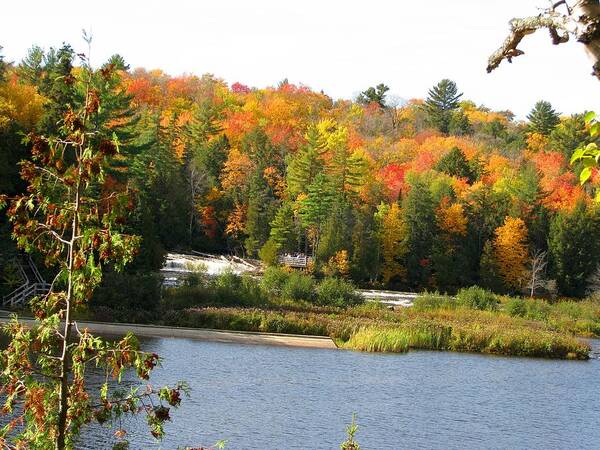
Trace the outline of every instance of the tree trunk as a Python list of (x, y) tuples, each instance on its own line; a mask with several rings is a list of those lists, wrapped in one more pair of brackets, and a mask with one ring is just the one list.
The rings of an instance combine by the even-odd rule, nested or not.
[(65, 321), (62, 339), (62, 350), (60, 359), (61, 365), (59, 380), (59, 412), (57, 428), (56, 450), (64, 450), (65, 448), (67, 421), (67, 417), (69, 398), (69, 385), (68, 381), (70, 370), (70, 355), (68, 349), (72, 329), (71, 314), (71, 309), (73, 293), (73, 280), (74, 260), (76, 248), (77, 234), (79, 226), (78, 215), (80, 204), (80, 181), (78, 181), (76, 189), (74, 206), (75, 205), (72, 229), (71, 239), (68, 246), (69, 251), (68, 260), (68, 281), (65, 310)]
[(577, 39), (584, 45), (586, 52), (593, 64), (593, 74), (600, 79), (600, 5), (598, 0), (581, 0), (572, 5), (572, 15), (574, 19), (582, 28), (582, 32), (578, 33)]

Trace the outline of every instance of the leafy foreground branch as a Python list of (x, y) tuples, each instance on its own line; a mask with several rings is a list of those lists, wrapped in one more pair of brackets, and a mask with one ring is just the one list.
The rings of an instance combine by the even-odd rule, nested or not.
[[(58, 449), (73, 448), (83, 426), (95, 420), (101, 423), (118, 420), (125, 414), (145, 413), (151, 433), (158, 439), (164, 435), (163, 423), (170, 419), (169, 408), (179, 406), (182, 394), (188, 390), (184, 383), (158, 389), (133, 390), (125, 395), (119, 393), (109, 394), (109, 383), (119, 384), (125, 371), (132, 368), (140, 379), (146, 380), (160, 360), (158, 355), (141, 351), (137, 340), (131, 333), (113, 344), (79, 329), (73, 318), (74, 309), (86, 303), (101, 280), (103, 268), (109, 265), (119, 270), (132, 259), (137, 250), (139, 238), (123, 233), (126, 214), (132, 203), (129, 193), (108, 188), (104, 178), (105, 171), (118, 152), (118, 141), (100, 126), (100, 103), (99, 87), (111, 77), (111, 66), (94, 71), (82, 55), (82, 67), (76, 76), (63, 77), (57, 84), (76, 93), (71, 104), (64, 105), (63, 117), (55, 134), (50, 136), (28, 135), (27, 140), (32, 147), (33, 160), (21, 162), (21, 176), (28, 185), (27, 193), (14, 198), (0, 198), (0, 207), (10, 201), (8, 215), (13, 225), (13, 235), (20, 247), (28, 252), (36, 251), (45, 256), (45, 263), (57, 272), (49, 293), (30, 304), (37, 323), (28, 329), (15, 316), (4, 329), (11, 339), (7, 348), (0, 353), (1, 391), (4, 402), (2, 413), (11, 419), (0, 431), (0, 444), (5, 448)], [(86, 370), (91, 366), (104, 370), (106, 380), (99, 393), (91, 393), (86, 384)], [(125, 431), (118, 429), (116, 436), (124, 439)]]

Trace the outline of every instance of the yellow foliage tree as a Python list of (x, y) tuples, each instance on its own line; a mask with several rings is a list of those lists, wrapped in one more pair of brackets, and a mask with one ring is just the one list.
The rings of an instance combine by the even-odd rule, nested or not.
[(397, 203), (394, 203), (390, 206), (384, 205), (380, 206), (378, 213), (380, 224), (380, 235), (381, 239), (383, 263), (382, 272), (384, 282), (388, 282), (394, 277), (404, 278), (406, 274), (406, 270), (399, 261), (406, 253), (407, 249), (405, 243), (405, 239), (407, 231), (406, 226), (402, 218), (401, 210)]
[(518, 218), (506, 217), (504, 224), (496, 229), (493, 247), (498, 269), (507, 287), (516, 289), (520, 287), (522, 283), (527, 270), (528, 252), (528, 245), (527, 243), (528, 233), (526, 225), (522, 219)]
[(527, 146), (528, 150), (534, 153), (547, 150), (549, 141), (548, 137), (540, 133), (534, 132), (528, 134), (527, 139)]
[(14, 80), (0, 84), (0, 128), (8, 126), (9, 123), (14, 121), (20, 126), (28, 130), (33, 129), (42, 114), (45, 101), (44, 97), (39, 95), (36, 88), (32, 86), (18, 83)]
[(349, 276), (350, 270), (350, 266), (349, 261), (348, 254), (347, 250), (340, 250), (333, 256), (329, 260), (324, 270), (325, 274), (329, 276), (339, 276), (345, 278)]
[(465, 215), (463, 206), (457, 203), (449, 204), (448, 199), (444, 199), (437, 211), (437, 217), (438, 227), (445, 232), (452, 235), (456, 235), (465, 236), (467, 232), (467, 219)]

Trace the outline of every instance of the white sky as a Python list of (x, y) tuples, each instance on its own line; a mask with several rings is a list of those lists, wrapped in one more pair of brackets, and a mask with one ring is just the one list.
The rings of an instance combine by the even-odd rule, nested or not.
[(573, 42), (554, 47), (545, 31), (526, 38), (522, 47), (526, 53), (511, 64), (505, 62), (489, 76), (485, 71), (487, 57), (503, 42), (508, 30), (508, 22), (512, 17), (537, 14), (536, 6), (546, 6), (546, 0), (310, 0), (296, 1), (274, 0), (51, 0), (5, 0), (1, 8), (0, 42), (7, 60), (18, 61), (34, 43), (43, 47), (58, 46), (64, 41), (71, 43), (77, 51), (85, 50), (80, 29), (91, 30), (93, 35), (92, 62), (98, 65), (113, 53), (120, 53), (132, 67), (160, 68), (172, 75), (212, 73), (230, 83), (237, 81), (256, 87), (272, 86), (284, 78), (321, 90), (335, 98), (349, 98), (367, 87), (383, 82), (390, 86), (390, 92), (404, 98), (425, 97), (429, 88), (443, 78), (454, 79), (467, 98), (495, 109), (510, 109), (522, 119), (538, 99), (547, 99), (563, 114), (597, 109), (600, 84), (590, 76), (591, 66), (581, 45)]

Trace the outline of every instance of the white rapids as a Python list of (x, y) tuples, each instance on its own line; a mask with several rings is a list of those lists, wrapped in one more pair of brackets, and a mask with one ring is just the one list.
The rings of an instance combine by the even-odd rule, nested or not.
[[(240, 275), (245, 273), (260, 274), (263, 269), (260, 261), (244, 259), (234, 256), (214, 255), (197, 252), (192, 254), (168, 253), (161, 272), (163, 274), (165, 286), (177, 286), (188, 273), (200, 272), (212, 276), (228, 272)], [(366, 301), (378, 302), (390, 306), (411, 307), (418, 293), (380, 290), (360, 290), (356, 291), (364, 297)]]

